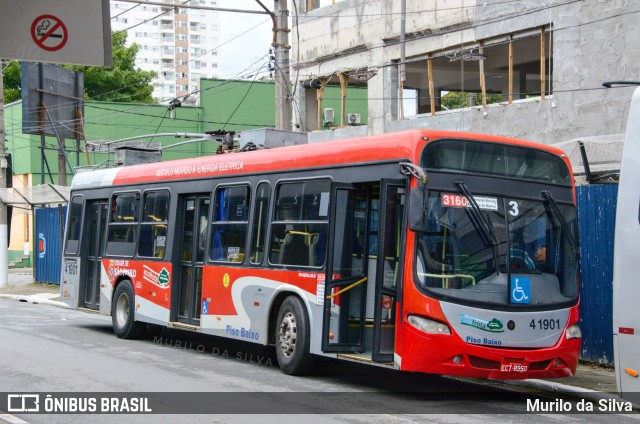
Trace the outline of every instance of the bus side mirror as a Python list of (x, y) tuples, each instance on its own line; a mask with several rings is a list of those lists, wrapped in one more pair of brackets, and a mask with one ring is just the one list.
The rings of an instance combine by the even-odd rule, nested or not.
[(428, 215), (427, 194), (426, 185), (419, 184), (419, 185), (410, 191), (409, 214), (409, 226), (412, 231), (427, 231)]

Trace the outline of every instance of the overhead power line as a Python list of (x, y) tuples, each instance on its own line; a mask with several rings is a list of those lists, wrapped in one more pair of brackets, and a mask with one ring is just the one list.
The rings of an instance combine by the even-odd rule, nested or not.
[(193, 5), (171, 5), (166, 3), (160, 2), (147, 1), (135, 0), (117, 0), (122, 2), (142, 4), (149, 5), (153, 5), (167, 7), (178, 7), (186, 9), (207, 10), (239, 13), (260, 14), (268, 14), (265, 10), (254, 10), (236, 9), (216, 7), (211, 6)]
[(140, 3), (139, 3), (111, 17), (111, 21), (112, 20), (126, 13), (139, 6), (140, 6)]
[(164, 11), (161, 13), (143, 21), (133, 25), (127, 28), (117, 31), (114, 32), (114, 34), (118, 34), (129, 31), (130, 30), (146, 23), (154, 20), (171, 12), (175, 10), (176, 7), (182, 7), (191, 0), (185, 0), (182, 4), (176, 5), (171, 6), (168, 10)]

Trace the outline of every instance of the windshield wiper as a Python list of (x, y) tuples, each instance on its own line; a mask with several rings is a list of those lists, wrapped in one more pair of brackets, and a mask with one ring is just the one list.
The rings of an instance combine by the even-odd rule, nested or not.
[(480, 229), (481, 232), (485, 238), (485, 244), (493, 246), (499, 245), (499, 241), (498, 241), (492, 226), (486, 219), (477, 203), (464, 182), (458, 181), (455, 183), (467, 199), (473, 213), (471, 213), (475, 226)]
[(559, 222), (563, 231), (566, 235), (568, 240), (571, 247), (572, 252), (579, 254), (579, 252), (577, 248), (577, 244), (572, 234), (564, 217), (559, 208), (557, 203), (550, 192), (547, 190), (542, 190), (541, 194), (547, 203), (551, 206), (551, 210), (553, 214)]
[(496, 273), (499, 274), (498, 254), (497, 250), (499, 243), (494, 231), (493, 224), (486, 219), (477, 203), (464, 182), (460, 181), (455, 182), (455, 183), (466, 198), (471, 207), (470, 210), (470, 219), (475, 228), (479, 231), (483, 239), (483, 241), (486, 245), (490, 245), (495, 265)]

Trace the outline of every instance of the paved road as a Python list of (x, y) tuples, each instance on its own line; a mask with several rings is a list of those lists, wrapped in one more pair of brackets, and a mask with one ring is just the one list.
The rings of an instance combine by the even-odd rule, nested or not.
[[(362, 423), (450, 422), (489, 423), (502, 422), (529, 423), (533, 417), (523, 413), (532, 394), (518, 393), (509, 395), (490, 393), (491, 387), (483, 384), (434, 376), (404, 373), (352, 363), (323, 359), (319, 361), (313, 374), (307, 377), (290, 377), (279, 372), (273, 349), (241, 342), (177, 331), (165, 331), (155, 338), (132, 341), (118, 339), (113, 335), (110, 318), (46, 305), (36, 305), (0, 299), (0, 392), (218, 392), (209, 398), (212, 405), (237, 415), (193, 415), (188, 417), (169, 415), (15, 415), (28, 423), (109, 422), (226, 422), (253, 423), (257, 422)], [(602, 414), (588, 416), (589, 421), (610, 423), (639, 422), (638, 416)], [(587, 417), (548, 414), (535, 417), (536, 422), (578, 422)], [(313, 413), (302, 418), (298, 415), (238, 415), (256, 409), (264, 412), (295, 411)], [(389, 390), (408, 390), (408, 395), (371, 393)], [(12, 418), (4, 416), (5, 421), (11, 422)]]

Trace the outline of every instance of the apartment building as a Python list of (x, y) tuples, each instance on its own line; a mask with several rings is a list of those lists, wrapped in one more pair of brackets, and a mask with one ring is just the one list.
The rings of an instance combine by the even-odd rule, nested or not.
[[(217, 49), (219, 34), (219, 11), (190, 8), (179, 6), (217, 6), (217, 0), (156, 0), (147, 5), (143, 3), (138, 4), (111, 0), (111, 21), (112, 31), (128, 31), (127, 45), (136, 44), (141, 46), (135, 62), (140, 69), (158, 72), (158, 76), (154, 83), (153, 96), (161, 102), (168, 102), (176, 98), (182, 99), (190, 93), (195, 93), (201, 77), (211, 78), (217, 75), (219, 61)], [(185, 103), (195, 103), (198, 98), (197, 93), (185, 99)], [(156, 3), (167, 3), (161, 6)]]

